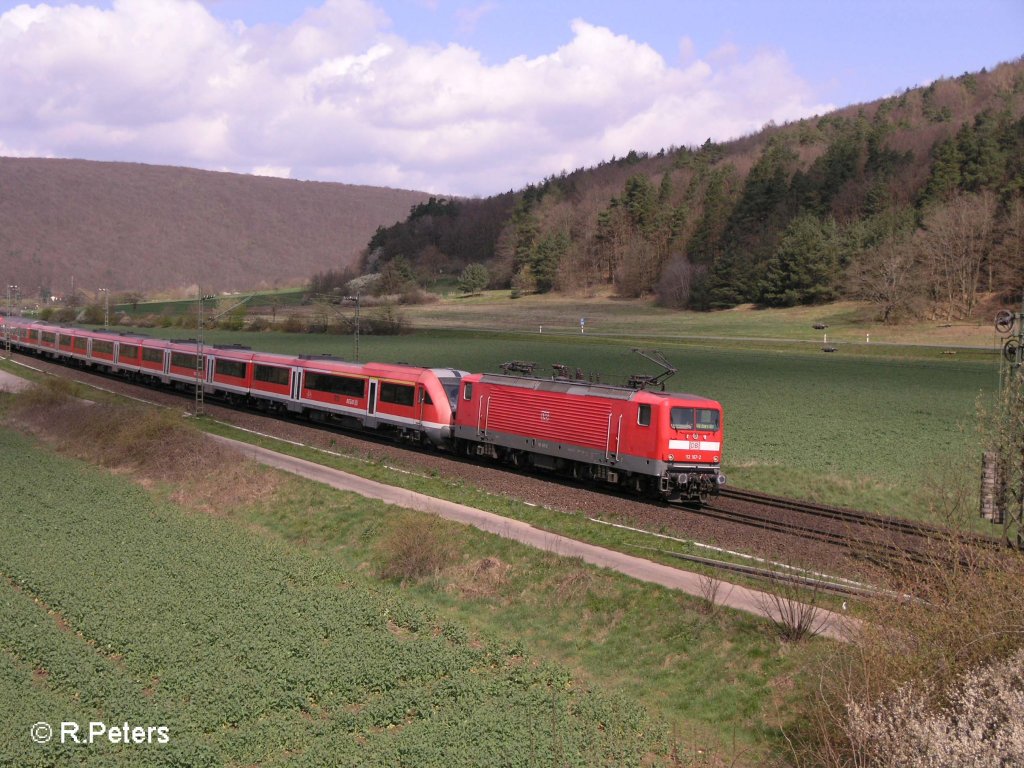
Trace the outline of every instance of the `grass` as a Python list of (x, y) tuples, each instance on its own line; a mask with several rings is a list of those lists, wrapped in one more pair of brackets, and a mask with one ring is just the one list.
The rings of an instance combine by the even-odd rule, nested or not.
[[(204, 303), (204, 312), (208, 316), (227, 310), (244, 299), (252, 297), (246, 304), (256, 307), (269, 308), (273, 302), (280, 307), (294, 307), (300, 305), (304, 294), (301, 289), (284, 289), (273, 291), (265, 291), (250, 293), (238, 293), (220, 296)], [(197, 308), (196, 299), (171, 299), (165, 300), (140, 302), (136, 305), (126, 304), (111, 305), (111, 312), (126, 313), (131, 317), (143, 317), (151, 315), (171, 317), (196, 314)]]
[[(801, 653), (779, 645), (774, 632), (762, 622), (724, 610), (708, 618), (695, 600), (449, 523), (431, 521), (428, 533), (444, 542), (446, 551), (425, 572), (405, 577), (404, 600), (413, 599), (418, 608), (403, 608), (404, 615), (440, 617), (426, 622), (462, 645), (487, 648), (508, 647), (554, 662), (568, 671), (563, 680), (575, 691), (593, 684), (646, 706), (682, 740), (683, 753), (745, 754), (738, 764), (755, 764), (776, 745), (775, 709), (784, 706), (789, 677)], [(14, 494), (30, 502), (21, 509), (77, 555), (45, 550), (43, 559), (61, 562), (55, 573), (88, 565), (96, 544), (86, 544), (90, 529), (80, 518), (114, 509), (134, 520), (110, 523), (132, 529), (118, 536), (118, 552), (169, 550), (156, 563), (203, 601), (206, 576), (190, 575), (209, 548), (217, 550), (219, 561), (233, 563), (236, 537), (248, 542), (252, 534), (265, 538), (270, 554), (253, 559), (243, 580), (276, 584), (277, 576), (262, 573), (266, 562), (273, 570), (282, 546), (304, 552), (316, 573), (359, 585), (386, 569), (395, 536), (425, 530), (409, 525), (409, 513), (293, 478), (274, 480), (274, 495), (239, 498), (229, 487), (221, 487), (222, 503), (203, 501), (200, 508), (215, 509), (222, 519), (211, 529), (199, 517), (149, 510), (175, 492), (146, 481), (151, 463), (122, 458), (119, 470), (148, 484), (150, 502), (120, 479), (94, 480), (97, 485), (109, 484), (119, 499), (94, 491), (90, 473), (23, 442), (2, 453), (59, 482), (34, 483), (30, 472), (17, 471), (28, 487), (47, 487), (44, 509), (31, 504), (33, 492)], [(161, 635), (161, 621), (173, 620), (173, 614), (132, 618), (152, 598), (144, 588), (128, 607), (125, 622), (144, 621), (147, 637)], [(0, 557), (5, 574), (40, 559), (40, 551), (23, 549), (17, 536)], [(63, 586), (73, 592), (49, 604), (89, 604), (90, 581), (76, 578)], [(264, 607), (251, 602), (268, 590), (264, 587), (230, 595), (246, 595), (241, 611), (291, 610), (271, 600)], [(167, 579), (120, 566), (117, 577), (130, 585)], [(163, 541), (163, 534), (197, 550), (172, 567), (178, 545)], [(194, 631), (231, 632), (231, 625), (221, 620), (217, 630), (203, 630), (204, 607)], [(172, 520), (163, 532), (149, 524), (154, 513), (159, 521)], [(113, 653), (123, 655), (130, 673), (135, 661), (115, 645)], [(185, 708), (190, 718), (204, 717), (194, 703)], [(253, 482), (248, 474), (221, 486)], [(80, 490), (75, 494), (61, 490), (67, 481)], [(230, 478), (211, 465), (206, 474)], [(134, 434), (146, 434), (135, 415)], [(147, 446), (138, 445), (139, 456), (152, 455)], [(71, 620), (87, 640), (94, 635)], [(130, 632), (122, 641), (140, 647)], [(170, 636), (182, 639), (180, 630), (167, 628)], [(258, 677), (252, 684), (262, 688), (267, 682)], [(72, 442), (88, 442), (83, 433)], [(629, 719), (625, 702), (620, 716)]]
[[(585, 679), (616, 689), (661, 715), (675, 731), (688, 734), (704, 748), (721, 752), (733, 738), (759, 753), (779, 735), (768, 724), (781, 701), (776, 690), (793, 670), (801, 653), (780, 645), (773, 630), (755, 619), (724, 610), (709, 620), (697, 599), (635, 582), (577, 561), (534, 551), (496, 537), (450, 523), (437, 523), (445, 541), (454, 542), (461, 556), (425, 579), (406, 581), (407, 589), (479, 637), (521, 641), (532, 650), (558, 662)], [(265, 505), (246, 518), (301, 546), (328, 553), (358, 570), (371, 570), (399, 526), (406, 527), (405, 515), (389, 520), (377, 505), (295, 480), (271, 506)]]
[[(990, 316), (957, 323), (925, 322), (896, 326), (886, 326), (874, 321), (870, 307), (858, 302), (840, 302), (824, 306), (781, 309), (758, 309), (745, 305), (735, 309), (715, 312), (689, 312), (656, 307), (648, 299), (618, 299), (601, 296), (585, 299), (548, 294), (509, 299), (507, 291), (490, 291), (477, 296), (448, 299), (435, 303), (403, 308), (403, 312), (417, 328), (513, 330), (528, 333), (580, 333), (579, 318), (584, 318), (585, 334), (662, 338), (775, 339), (820, 346), (826, 334), (829, 341), (848, 346), (898, 344), (931, 345), (956, 348), (974, 346), (991, 349), (993, 342), (993, 330)], [(819, 323), (827, 324), (828, 328), (816, 331), (812, 326)]]

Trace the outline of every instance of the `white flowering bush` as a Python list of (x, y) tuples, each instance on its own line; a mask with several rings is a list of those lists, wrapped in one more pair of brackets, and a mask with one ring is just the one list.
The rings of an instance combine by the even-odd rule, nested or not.
[(1024, 650), (1011, 657), (963, 675), (944, 694), (927, 685), (907, 685), (868, 707), (849, 701), (847, 731), (852, 746), (861, 757), (859, 764), (881, 768), (1005, 768), (1024, 765)]

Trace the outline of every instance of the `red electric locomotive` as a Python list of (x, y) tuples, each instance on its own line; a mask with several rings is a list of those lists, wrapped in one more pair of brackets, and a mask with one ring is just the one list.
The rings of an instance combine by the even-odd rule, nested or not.
[(507, 461), (518, 466), (534, 466), (568, 473), (577, 478), (598, 480), (673, 501), (701, 501), (716, 493), (726, 479), (720, 470), (722, 453), (722, 409), (718, 402), (701, 397), (555, 379), (550, 380), (494, 374), (472, 374), (462, 380), (453, 433), (461, 452)]

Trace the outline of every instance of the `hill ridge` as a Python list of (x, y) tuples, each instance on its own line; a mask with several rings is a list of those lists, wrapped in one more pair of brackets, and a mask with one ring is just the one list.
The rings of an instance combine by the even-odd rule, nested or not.
[(316, 181), (306, 181), (140, 163), (69, 159), (0, 157), (0, 280), (20, 286), (21, 296), (68, 295), (74, 288), (91, 294), (101, 287), (112, 291), (172, 289), (199, 284), (218, 290), (264, 287), (305, 279), (316, 271), (353, 265), (376, 228), (404, 219), (411, 208), (429, 197), (417, 191)]

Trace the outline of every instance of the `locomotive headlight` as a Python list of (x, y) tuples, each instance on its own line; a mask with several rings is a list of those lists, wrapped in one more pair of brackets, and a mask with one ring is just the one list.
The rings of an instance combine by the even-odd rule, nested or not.
[(713, 457), (713, 462), (715, 463), (719, 463), (719, 455), (718, 457), (717, 455)]
[(668, 460), (669, 462), (673, 462), (674, 460), (674, 455), (671, 453), (669, 453), (668, 456)]

